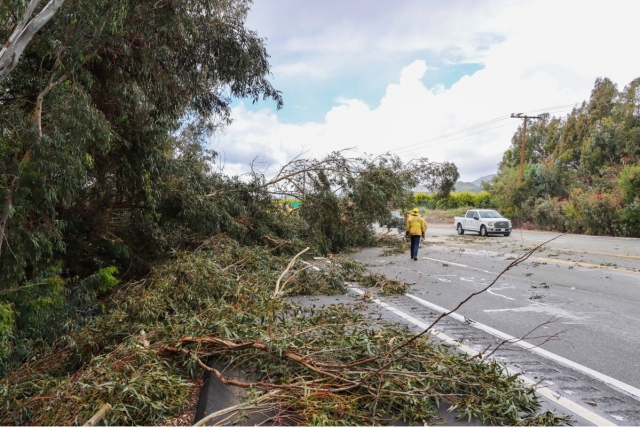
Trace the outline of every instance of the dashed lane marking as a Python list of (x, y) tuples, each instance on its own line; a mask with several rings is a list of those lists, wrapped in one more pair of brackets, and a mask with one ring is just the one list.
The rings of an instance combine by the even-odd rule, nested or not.
[[(616, 424), (607, 419), (572, 401), (546, 387), (540, 385), (536, 382), (517, 372), (505, 366), (505, 370), (511, 375), (518, 375), (528, 385), (535, 388), (537, 393), (568, 410), (597, 426), (616, 426)], [(425, 323), (378, 299), (371, 300), (380, 306), (424, 330), (430, 326)], [(432, 330), (432, 335), (437, 337), (447, 343), (472, 356), (477, 356), (479, 352), (457, 341), (440, 331)], [(349, 285), (349, 289), (360, 295), (364, 295), (365, 291)]]
[(493, 292), (490, 288), (487, 292), (495, 296), (501, 297), (506, 299), (515, 301), (517, 299)]
[(464, 267), (468, 267), (467, 265), (455, 263), (453, 262), (447, 261), (431, 258), (425, 257), (421, 257), (424, 259), (440, 262), (448, 264), (453, 265)]
[[(493, 272), (479, 268), (475, 267), (472, 267), (467, 265), (455, 263), (448, 261), (442, 260), (426, 257), (420, 257), (423, 259), (454, 265), (479, 271), (489, 274), (492, 274), (497, 275), (498, 273)], [(503, 274), (502, 277), (511, 278), (519, 280), (523, 280), (528, 281), (530, 280), (524, 278)]]

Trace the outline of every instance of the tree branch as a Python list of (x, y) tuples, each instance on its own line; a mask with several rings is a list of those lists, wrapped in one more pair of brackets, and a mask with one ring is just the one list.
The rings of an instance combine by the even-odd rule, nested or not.
[(31, 0), (21, 22), (17, 25), (8, 41), (0, 52), (0, 81), (4, 80), (15, 67), (24, 50), (33, 37), (53, 16), (62, 5), (65, 0), (51, 0), (34, 18), (29, 20), (40, 0)]
[(16, 288), (13, 288), (0, 291), (0, 295), (6, 294), (7, 293), (16, 292), (31, 288), (37, 286), (39, 286), (47, 284), (49, 282), (42, 282), (40, 283), (32, 284)]
[(8, 222), (8, 219), (12, 204), (11, 188), (7, 188), (5, 191), (5, 200), (2, 207), (2, 211), (0, 214), (0, 254), (1, 256), (3, 244), (5, 239), (5, 232), (6, 226)]
[(280, 283), (282, 279), (295, 263), (298, 257), (307, 252), (310, 248), (311, 247), (307, 247), (292, 258), (288, 265), (279, 277), (276, 282), (275, 288), (273, 296), (276, 297), (279, 291), (279, 289)]

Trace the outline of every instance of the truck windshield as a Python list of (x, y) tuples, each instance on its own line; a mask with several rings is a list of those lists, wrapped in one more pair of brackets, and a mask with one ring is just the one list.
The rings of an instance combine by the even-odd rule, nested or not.
[(483, 218), (502, 218), (502, 216), (496, 211), (492, 211), (480, 211), (480, 216)]

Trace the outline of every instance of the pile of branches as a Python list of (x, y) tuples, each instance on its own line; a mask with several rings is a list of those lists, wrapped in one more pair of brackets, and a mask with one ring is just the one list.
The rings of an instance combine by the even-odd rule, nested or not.
[[(222, 423), (230, 423), (253, 411), (270, 411), (278, 423), (311, 424), (387, 424), (399, 419), (415, 423), (429, 422), (438, 418), (437, 405), (446, 401), (464, 416), (499, 424), (555, 424), (565, 421), (553, 413), (536, 413), (539, 406), (534, 390), (526, 387), (514, 376), (506, 376), (500, 364), (462, 355), (431, 340), (427, 333), (417, 338), (402, 328), (371, 319), (358, 311), (339, 305), (322, 308), (303, 308), (286, 297), (313, 293), (313, 289), (345, 293), (344, 282), (362, 279), (363, 266), (343, 258), (324, 267), (320, 272), (264, 246), (248, 247), (220, 235), (193, 252), (181, 253), (143, 280), (119, 286), (102, 307), (102, 312), (77, 332), (60, 338), (50, 352), (40, 355), (8, 374), (0, 384), (0, 424), (69, 425), (83, 423), (107, 402), (112, 408), (104, 422), (119, 425), (157, 424), (179, 413), (188, 402), (193, 380), (209, 369), (225, 384), (249, 389), (248, 401), (221, 414)], [(252, 381), (231, 380), (205, 364), (211, 356), (251, 374)], [(274, 284), (279, 281), (279, 291), (274, 293)]]
[(406, 253), (410, 248), (409, 241), (403, 237), (389, 235), (389, 233), (387, 232), (375, 238), (372, 246), (380, 247), (384, 248), (380, 256), (389, 256), (401, 254)]
[(390, 279), (381, 274), (370, 274), (368, 275), (361, 275), (358, 279), (358, 284), (364, 287), (376, 289), (377, 294), (386, 296), (391, 295), (401, 295), (405, 294), (409, 286), (416, 283), (408, 283), (401, 281)]

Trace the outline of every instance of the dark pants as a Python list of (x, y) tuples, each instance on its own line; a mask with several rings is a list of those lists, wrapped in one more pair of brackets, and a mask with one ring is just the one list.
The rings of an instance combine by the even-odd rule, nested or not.
[(411, 257), (413, 258), (417, 257), (420, 240), (421, 235), (412, 235), (411, 238)]

